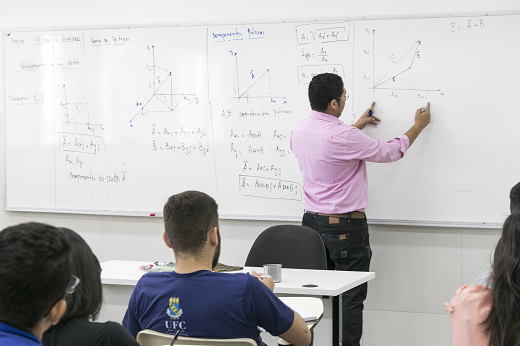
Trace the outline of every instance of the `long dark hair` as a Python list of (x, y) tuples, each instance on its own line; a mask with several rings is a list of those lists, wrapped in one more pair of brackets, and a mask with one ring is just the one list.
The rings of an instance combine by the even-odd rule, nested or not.
[(488, 316), (483, 323), (486, 331), (490, 336), (490, 346), (520, 346), (520, 214), (512, 214), (505, 221), (503, 228), (502, 236), (496, 246), (492, 268), (493, 272), (492, 295), (492, 304), (490, 312)]
[(60, 320), (59, 324), (64, 323), (73, 318), (81, 317), (86, 318), (97, 319), (102, 305), (102, 288), (100, 276), (101, 272), (99, 261), (83, 238), (75, 232), (67, 228), (60, 228), (65, 234), (72, 248), (72, 273), (78, 277), (81, 281), (74, 293), (66, 297), (67, 307), (66, 311)]

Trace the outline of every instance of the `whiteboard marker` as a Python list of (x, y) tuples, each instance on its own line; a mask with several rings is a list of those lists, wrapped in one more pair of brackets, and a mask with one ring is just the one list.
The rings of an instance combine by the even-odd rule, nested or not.
[(369, 110), (369, 116), (371, 117), (373, 115), (373, 111), (371, 110)]
[(151, 213), (150, 216), (155, 216), (155, 213)]
[(424, 107), (422, 107), (420, 111), (421, 114), (423, 112), (427, 109)]

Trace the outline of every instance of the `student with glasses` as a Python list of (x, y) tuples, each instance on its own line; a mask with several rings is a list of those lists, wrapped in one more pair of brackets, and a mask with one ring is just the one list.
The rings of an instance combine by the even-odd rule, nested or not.
[(118, 346), (139, 346), (134, 337), (119, 323), (109, 321), (104, 323), (93, 322), (98, 318), (102, 303), (101, 267), (97, 258), (82, 237), (72, 230), (65, 228), (59, 228), (65, 235), (72, 248), (72, 271), (81, 281), (74, 294), (66, 296), (67, 308), (59, 322), (45, 333), (42, 341), (44, 346)]
[(42, 335), (48, 328), (57, 323), (64, 312), (67, 304), (64, 297), (73, 292), (80, 280), (72, 276), (72, 270), (70, 261), (71, 249), (70, 245), (62, 231), (52, 226), (38, 223), (25, 223), (6, 228), (0, 232), (0, 346), (41, 346)]

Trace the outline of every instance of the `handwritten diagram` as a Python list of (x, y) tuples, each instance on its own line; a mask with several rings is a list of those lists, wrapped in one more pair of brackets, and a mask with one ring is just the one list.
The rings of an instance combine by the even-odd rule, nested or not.
[(139, 107), (139, 111), (134, 115), (130, 121), (130, 127), (133, 127), (134, 120), (140, 115), (146, 115), (149, 113), (171, 113), (175, 111), (181, 102), (189, 104), (199, 104), (199, 99), (195, 93), (187, 93), (174, 91), (174, 76), (172, 76), (172, 72), (155, 64), (155, 46), (147, 47), (152, 53), (152, 61), (151, 65), (147, 65), (147, 70), (150, 72), (152, 79), (148, 86), (151, 88), (151, 96), (147, 97), (145, 102), (136, 101), (136, 106)]
[(89, 106), (88, 102), (69, 102), (69, 99), (67, 95), (67, 87), (64, 83), (59, 86), (59, 92), (62, 96), (62, 101), (60, 102), (60, 106), (62, 113), (62, 123), (68, 125), (72, 124), (76, 126), (80, 125), (86, 128), (90, 133), (94, 134), (98, 130), (104, 130), (103, 124), (100, 122), (92, 121), (89, 110)]
[[(233, 89), (234, 96), (231, 97), (239, 102), (244, 99), (248, 104), (250, 99), (270, 99), (272, 103), (276, 103), (276, 101), (283, 101), (284, 104), (287, 103), (285, 96), (278, 96), (272, 95), (271, 75), (269, 69), (261, 70), (258, 74), (254, 69), (250, 69), (246, 78), (239, 73), (239, 60), (238, 62), (239, 54), (231, 50), (229, 52), (234, 59), (236, 74), (236, 85)], [(247, 82), (242, 82), (243, 88), (241, 88), (241, 79), (247, 79)]]
[[(422, 57), (420, 52), (421, 44), (420, 40), (415, 41), (407, 50), (398, 54), (392, 53), (388, 55), (387, 52), (382, 52), (383, 57), (379, 59), (379, 52), (376, 48), (376, 30), (372, 30), (372, 52), (373, 62), (372, 75), (372, 87), (373, 93), (377, 89), (402, 90), (406, 91), (437, 92), (442, 91), (438, 88), (428, 88), (423, 86), (419, 86), (418, 81), (412, 78), (413, 69), (417, 68), (416, 62)], [(384, 63), (376, 63), (376, 56), (380, 61), (384, 59)], [(385, 71), (380, 74), (378, 70)], [(385, 66), (380, 67), (379, 65)]]

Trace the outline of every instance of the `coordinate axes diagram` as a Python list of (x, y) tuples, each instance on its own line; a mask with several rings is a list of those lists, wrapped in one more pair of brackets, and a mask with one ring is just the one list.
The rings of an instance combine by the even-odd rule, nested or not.
[(149, 83), (149, 87), (151, 88), (151, 96), (145, 96), (145, 101), (143, 102), (136, 101), (136, 107), (139, 107), (139, 111), (134, 115), (130, 121), (130, 126), (133, 127), (133, 121), (139, 116), (145, 116), (149, 113), (173, 113), (181, 103), (194, 104), (198, 104), (199, 100), (196, 94), (192, 93), (174, 92), (174, 77), (172, 76), (172, 72), (155, 64), (155, 47), (153, 46), (147, 48), (152, 51), (152, 64), (146, 66), (151, 75), (152, 79)]
[(96, 131), (96, 128), (103, 130), (103, 125), (99, 123), (92, 122), (90, 115), (88, 102), (70, 102), (67, 96), (67, 88), (65, 84), (59, 84), (58, 86), (60, 90), (61, 96), (60, 107), (62, 111), (62, 123), (69, 125), (71, 124), (75, 126), (80, 125), (85, 126), (87, 130), (93, 133)]
[(419, 87), (417, 80), (412, 81), (411, 73), (414, 68), (414, 64), (421, 57), (420, 52), (421, 41), (415, 41), (407, 51), (401, 55), (391, 54), (388, 58), (386, 55), (383, 59), (390, 60), (392, 67), (384, 69), (385, 73), (380, 77), (375, 75), (378, 69), (376, 66), (376, 57), (379, 53), (376, 49), (376, 32), (374, 29), (373, 34), (373, 79), (373, 86), (369, 89), (385, 89), (411, 91), (433, 91), (438, 92), (442, 90), (435, 88), (429, 88)]
[(244, 73), (241, 74), (242, 80), (246, 79), (248, 82), (242, 84), (246, 84), (248, 87), (241, 88), (241, 79), (239, 69), (238, 53), (234, 52), (230, 49), (230, 55), (235, 59), (236, 81), (236, 85), (233, 89), (233, 94), (232, 99), (235, 99), (239, 102), (244, 99), (249, 103), (249, 99), (270, 99), (272, 104), (281, 101), (285, 104), (287, 103), (285, 96), (278, 96), (272, 95), (271, 73), (269, 69), (261, 70), (258, 74), (255, 70), (249, 69), (247, 71), (247, 77), (244, 78)]

